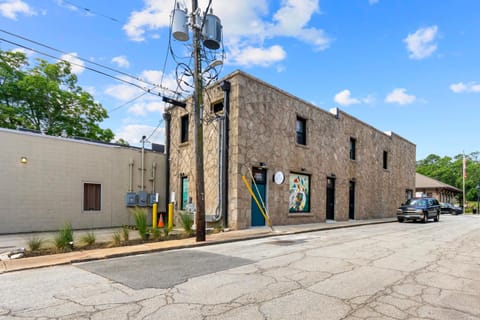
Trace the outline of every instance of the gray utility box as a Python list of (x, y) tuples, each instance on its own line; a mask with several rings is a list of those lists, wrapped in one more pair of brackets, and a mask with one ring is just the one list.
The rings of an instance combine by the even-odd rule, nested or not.
[(137, 205), (140, 207), (146, 207), (148, 204), (148, 193), (145, 191), (138, 191), (137, 196), (138, 194), (138, 201)]
[(134, 192), (128, 192), (127, 191), (125, 200), (126, 202), (126, 206), (129, 207), (136, 206), (137, 204), (137, 194)]

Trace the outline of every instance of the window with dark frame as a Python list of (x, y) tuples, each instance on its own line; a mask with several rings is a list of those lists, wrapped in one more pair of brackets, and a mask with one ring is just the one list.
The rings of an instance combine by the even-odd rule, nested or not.
[(383, 169), (388, 169), (388, 153), (387, 151), (383, 151)]
[(351, 137), (350, 140), (350, 159), (352, 160), (356, 160), (356, 139)]
[(83, 210), (86, 211), (100, 211), (101, 209), (101, 184), (89, 183), (84, 183), (84, 193)]
[(179, 142), (183, 143), (188, 141), (189, 127), (189, 116), (188, 114), (181, 116), (181, 141)]
[(212, 112), (216, 114), (224, 112), (223, 111), (224, 107), (223, 102), (218, 102), (212, 105)]
[(306, 145), (306, 119), (305, 119), (301, 117), (297, 116), (296, 123), (296, 140), (297, 144), (304, 145)]

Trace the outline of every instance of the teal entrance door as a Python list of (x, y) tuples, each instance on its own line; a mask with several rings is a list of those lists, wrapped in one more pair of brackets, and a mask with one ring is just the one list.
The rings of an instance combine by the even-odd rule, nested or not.
[[(260, 204), (266, 204), (266, 169), (262, 168), (254, 168), (252, 169), (255, 185), (252, 181), (252, 189)], [(265, 226), (266, 222), (256, 202), (252, 196), (251, 201), (251, 226)], [(263, 209), (265, 213), (265, 208), (263, 208)]]

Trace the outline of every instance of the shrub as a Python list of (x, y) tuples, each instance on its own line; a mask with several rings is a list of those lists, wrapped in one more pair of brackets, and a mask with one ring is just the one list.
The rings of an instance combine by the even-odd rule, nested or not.
[(117, 246), (121, 245), (121, 240), (122, 236), (120, 232), (118, 231), (117, 231), (112, 234), (112, 243)]
[(60, 230), (58, 232), (54, 239), (55, 247), (59, 250), (65, 251), (67, 250), (71, 250), (73, 247), (73, 231), (71, 223), (65, 223), (64, 227)]
[(148, 230), (147, 217), (146, 210), (141, 208), (134, 208), (136, 209), (131, 209), (131, 213), (133, 214), (138, 232), (142, 240), (147, 240), (148, 238)]
[(28, 244), (29, 250), (33, 252), (34, 251), (38, 251), (41, 247), (44, 242), (45, 241), (41, 238), (35, 236), (29, 240), (28, 239)]
[(168, 236), (171, 230), (171, 228), (169, 228), (166, 224), (163, 229), (162, 227), (163, 233), (165, 238), (168, 238)]
[(153, 228), (151, 231), (152, 235), (152, 239), (157, 240), (159, 240), (161, 236), (161, 230), (158, 228)]
[(191, 213), (183, 211), (181, 211), (180, 214), (181, 222), (185, 233), (189, 236), (191, 236), (193, 233), (192, 227), (194, 222), (193, 220), (193, 216)]
[(123, 240), (124, 242), (128, 242), (129, 240), (129, 231), (130, 233), (128, 226), (123, 226), (122, 229), (122, 234)]
[(81, 237), (81, 241), (88, 246), (95, 244), (96, 240), (95, 234), (92, 232), (87, 232), (86, 234)]

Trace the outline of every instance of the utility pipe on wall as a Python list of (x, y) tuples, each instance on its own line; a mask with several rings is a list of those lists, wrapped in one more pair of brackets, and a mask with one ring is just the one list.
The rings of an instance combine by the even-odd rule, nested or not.
[(145, 187), (144, 184), (145, 158), (145, 142), (146, 136), (142, 136), (142, 141), (141, 139), (142, 144), (141, 159), (141, 190), (143, 191)]
[(133, 192), (133, 172), (134, 160), (132, 159), (130, 159), (129, 166), (129, 185), (128, 192)]

